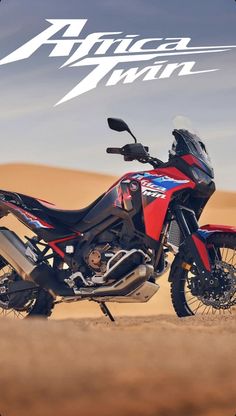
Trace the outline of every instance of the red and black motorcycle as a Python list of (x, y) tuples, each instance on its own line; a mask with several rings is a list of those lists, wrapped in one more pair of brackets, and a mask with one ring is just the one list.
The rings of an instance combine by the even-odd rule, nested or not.
[(169, 160), (165, 163), (149, 155), (148, 148), (139, 143), (125, 122), (119, 119), (109, 118), (108, 123), (111, 129), (118, 131), (128, 131), (135, 141), (120, 148), (108, 148), (106, 152), (122, 155), (125, 161), (135, 160), (152, 165), (152, 170), (128, 173), (118, 180), (111, 188), (88, 207), (78, 210), (60, 210), (50, 203), (25, 195), (0, 190), (0, 217), (12, 213), (34, 233), (34, 237), (26, 238), (25, 243), (12, 231), (4, 227), (0, 227), (0, 306), (2, 314), (18, 316), (30, 316), (34, 315), (49, 316), (55, 303), (88, 300), (97, 302), (104, 314), (114, 319), (105, 302), (146, 302), (160, 289), (157, 280), (167, 271), (169, 264), (168, 257), (174, 258), (171, 267), (169, 277), (172, 301), (176, 314), (181, 317), (202, 313), (231, 312), (236, 309), (236, 226), (209, 225), (199, 227), (198, 220), (207, 202), (215, 190), (214, 175), (210, 160), (204, 144), (197, 136), (185, 130), (173, 130), (174, 142), (169, 153)]

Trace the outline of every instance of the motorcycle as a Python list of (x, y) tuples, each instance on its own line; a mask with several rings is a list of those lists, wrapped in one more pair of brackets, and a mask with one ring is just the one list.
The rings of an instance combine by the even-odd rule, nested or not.
[(11, 213), (35, 234), (23, 241), (15, 232), (0, 226), (0, 309), (2, 315), (12, 315), (16, 317), (50, 316), (54, 305), (63, 302), (72, 302), (86, 300), (97, 302), (104, 314), (114, 320), (106, 302), (148, 302), (159, 290), (159, 279), (170, 267), (169, 277), (171, 297), (175, 312), (180, 317), (202, 314), (234, 312), (236, 304), (236, 226), (206, 225), (199, 228), (198, 221), (205, 206), (215, 189), (213, 168), (204, 143), (195, 135), (184, 129), (173, 130), (174, 140), (167, 163), (149, 155), (149, 148), (139, 143), (127, 124), (122, 119), (108, 118), (109, 128), (118, 131), (127, 131), (135, 141), (120, 148), (107, 148), (107, 153), (122, 155), (125, 161), (137, 161), (151, 164), (151, 170), (127, 173), (89, 206), (79, 210), (62, 210), (45, 201), (18, 193), (0, 190), (0, 219)]

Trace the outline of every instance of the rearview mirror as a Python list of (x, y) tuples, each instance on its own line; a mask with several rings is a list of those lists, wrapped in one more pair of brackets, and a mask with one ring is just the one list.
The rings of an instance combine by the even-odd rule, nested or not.
[(108, 118), (107, 121), (110, 128), (114, 130), (119, 132), (124, 131), (126, 131), (131, 134), (131, 135), (134, 139), (136, 143), (137, 141), (135, 136), (134, 136), (126, 122), (124, 120), (116, 118)]
[(109, 118), (107, 119), (109, 127), (114, 130), (117, 131), (121, 132), (122, 131), (129, 131), (129, 128), (127, 124), (122, 119), (114, 118)]

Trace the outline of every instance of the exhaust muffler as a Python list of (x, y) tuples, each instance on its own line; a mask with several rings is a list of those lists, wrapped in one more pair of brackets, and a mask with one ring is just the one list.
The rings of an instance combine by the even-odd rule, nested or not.
[(13, 231), (11, 231), (4, 227), (0, 227), (0, 254), (12, 267), (24, 280), (32, 280), (30, 277), (37, 265), (33, 259), (26, 255), (27, 249), (26, 245), (22, 241)]
[(32, 281), (39, 286), (52, 291), (57, 295), (64, 296), (70, 296), (74, 294), (74, 292), (71, 288), (67, 287), (62, 283), (57, 281), (55, 273), (51, 267), (45, 263), (37, 263), (38, 258), (37, 254), (28, 246), (12, 231), (4, 227), (0, 227), (0, 254), (21, 277), (24, 280)]

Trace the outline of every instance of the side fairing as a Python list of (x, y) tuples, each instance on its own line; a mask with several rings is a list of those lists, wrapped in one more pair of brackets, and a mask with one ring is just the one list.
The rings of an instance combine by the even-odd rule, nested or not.
[(142, 211), (139, 215), (143, 218), (145, 229), (145, 234), (149, 237), (157, 241), (160, 237), (168, 207), (174, 193), (185, 188), (194, 188), (195, 184), (185, 175), (175, 168), (164, 168), (143, 172), (135, 172), (129, 173), (118, 180), (107, 192), (104, 196), (85, 218), (85, 221), (90, 221), (103, 213), (108, 215), (113, 207), (122, 209), (129, 212), (134, 208), (140, 207)]
[(165, 168), (161, 169), (156, 169), (151, 171), (138, 173), (133, 175), (132, 178), (135, 179), (141, 183), (142, 201), (145, 226), (145, 233), (151, 238), (155, 240), (159, 240), (165, 219), (168, 207), (174, 193), (180, 190), (187, 188), (193, 189), (196, 185), (191, 180), (177, 169), (175, 168)]

